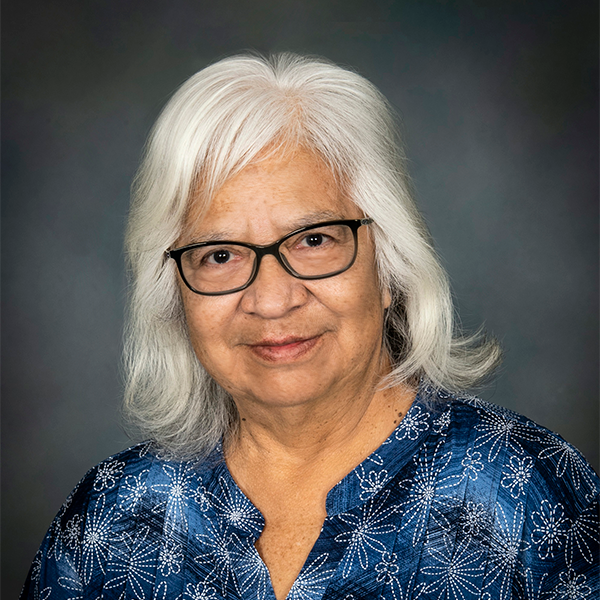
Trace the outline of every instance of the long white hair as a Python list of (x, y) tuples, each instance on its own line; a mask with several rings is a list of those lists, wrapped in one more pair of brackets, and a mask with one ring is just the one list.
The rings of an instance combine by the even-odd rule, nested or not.
[(179, 238), (191, 198), (206, 205), (224, 182), (257, 158), (301, 147), (315, 153), (331, 170), (349, 198), (376, 223), (372, 226), (380, 283), (391, 292), (392, 304), (386, 312), (384, 342), (394, 368), (383, 386), (421, 379), (436, 387), (462, 391), (484, 378), (499, 363), (500, 353), (497, 343), (478, 334), (466, 337), (455, 327), (448, 278), (439, 264), (426, 227), (411, 198), (410, 187), (392, 110), (380, 92), (362, 76), (324, 60), (284, 53), (267, 58), (247, 54), (224, 59), (198, 72), (183, 84), (166, 105), (151, 134), (134, 185), (125, 248), (131, 277), (130, 303), (125, 336), (125, 415), (150, 439), (171, 456), (202, 458), (237, 427), (237, 412), (231, 397), (214, 381), (199, 362), (191, 346), (184, 317), (174, 261), (166, 261), (163, 252)]

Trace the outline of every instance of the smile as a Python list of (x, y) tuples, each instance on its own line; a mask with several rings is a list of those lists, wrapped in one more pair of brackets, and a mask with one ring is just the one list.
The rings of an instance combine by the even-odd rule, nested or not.
[(248, 345), (253, 354), (263, 360), (270, 362), (292, 362), (306, 355), (317, 345), (321, 338), (321, 334), (310, 338), (305, 338), (291, 337), (281, 339), (263, 340), (256, 344), (252, 344)]

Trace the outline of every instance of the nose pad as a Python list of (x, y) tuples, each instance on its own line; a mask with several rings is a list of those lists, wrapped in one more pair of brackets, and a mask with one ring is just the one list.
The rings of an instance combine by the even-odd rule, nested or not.
[(291, 310), (303, 305), (308, 297), (308, 291), (301, 280), (296, 278), (286, 271), (275, 255), (266, 255), (262, 257), (254, 282), (243, 292), (241, 303), (242, 310), (250, 314), (256, 314), (265, 318), (278, 318), (284, 316)]

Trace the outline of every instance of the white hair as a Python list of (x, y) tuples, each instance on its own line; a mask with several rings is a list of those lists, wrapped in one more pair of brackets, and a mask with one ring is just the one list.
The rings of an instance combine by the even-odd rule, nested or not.
[(478, 334), (466, 336), (457, 331), (447, 276), (438, 261), (426, 227), (411, 197), (409, 183), (392, 110), (380, 92), (362, 76), (324, 60), (284, 53), (267, 58), (247, 54), (224, 59), (198, 72), (183, 84), (164, 108), (149, 138), (134, 186), (126, 243), (132, 285), (125, 339), (125, 415), (165, 452), (179, 457), (203, 457), (237, 427), (237, 411), (231, 397), (216, 383), (199, 362), (191, 345), (182, 307), (175, 262), (165, 260), (164, 251), (179, 239), (191, 198), (207, 205), (223, 183), (251, 162), (299, 147), (312, 151), (329, 167), (349, 198), (372, 220), (380, 284), (391, 292), (392, 303), (386, 313), (384, 343), (392, 362), (392, 371), (383, 384), (388, 386), (421, 379), (435, 387), (464, 391), (486, 376), (499, 363), (500, 353), (497, 343)]

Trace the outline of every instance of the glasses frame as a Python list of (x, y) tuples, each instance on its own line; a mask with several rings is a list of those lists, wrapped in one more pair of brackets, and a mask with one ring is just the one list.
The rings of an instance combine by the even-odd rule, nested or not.
[[(253, 283), (257, 276), (262, 258), (268, 255), (274, 256), (285, 271), (297, 279), (306, 280), (315, 280), (333, 277), (348, 270), (355, 262), (358, 249), (358, 230), (361, 226), (372, 224), (374, 219), (368, 218), (361, 219), (335, 220), (322, 222), (310, 225), (294, 230), (272, 244), (266, 245), (258, 245), (237, 241), (229, 241), (225, 240), (194, 243), (174, 249), (167, 249), (164, 254), (166, 259), (172, 259), (176, 262), (180, 276), (185, 285), (194, 293), (206, 296), (221, 296), (241, 291), (247, 288)], [(349, 264), (344, 268), (324, 275), (314, 276), (304, 276), (299, 274), (290, 266), (285, 257), (280, 252), (280, 246), (288, 239), (300, 233), (330, 225), (346, 225), (352, 230), (354, 241), (354, 254)], [(245, 284), (234, 289), (221, 292), (203, 292), (196, 289), (188, 282), (183, 271), (181, 257), (186, 251), (201, 247), (227, 245), (225, 244), (242, 246), (250, 249), (254, 252), (256, 257), (252, 273)]]

